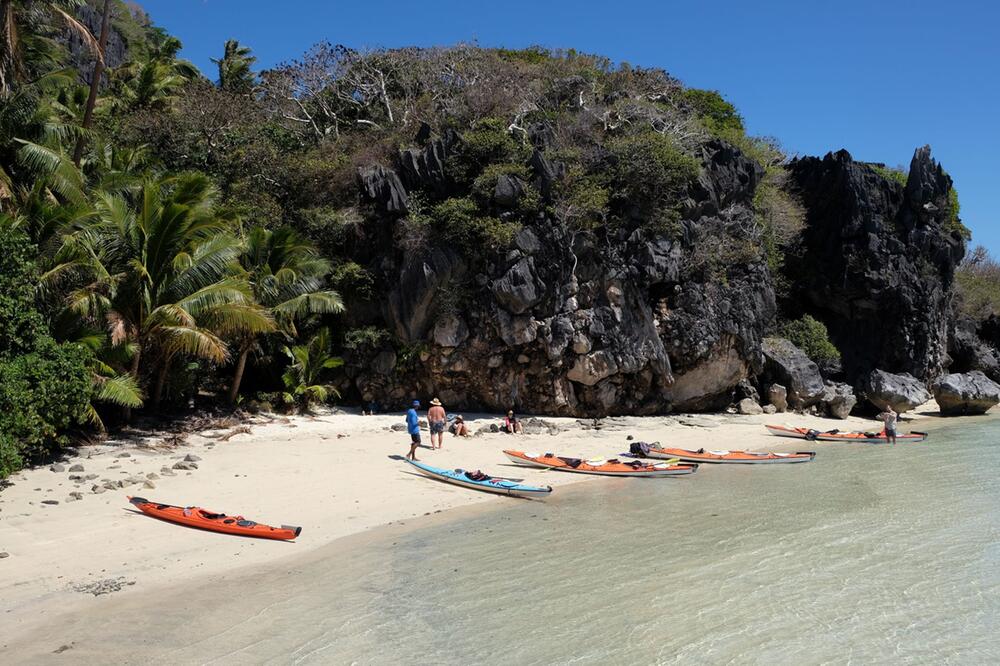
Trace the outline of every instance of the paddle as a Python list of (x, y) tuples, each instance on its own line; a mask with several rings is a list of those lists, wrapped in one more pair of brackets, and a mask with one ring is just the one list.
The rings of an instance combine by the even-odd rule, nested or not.
[(495, 479), (509, 481), (517, 483), (523, 482), (525, 480), (522, 478), (517, 478), (505, 477), (493, 476), (491, 477)]

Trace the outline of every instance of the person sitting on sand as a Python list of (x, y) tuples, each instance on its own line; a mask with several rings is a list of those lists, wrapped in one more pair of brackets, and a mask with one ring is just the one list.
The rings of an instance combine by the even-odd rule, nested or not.
[(447, 421), (446, 412), (439, 399), (435, 397), (430, 402), (431, 406), (427, 414), (429, 424), (431, 445), (431, 449), (441, 449), (443, 446), (443, 433), (446, 427)]
[(513, 410), (509, 410), (504, 420), (504, 424), (501, 428), (501, 431), (510, 434), (519, 434), (523, 432), (522, 426), (520, 422), (517, 418)]
[(407, 430), (411, 437), (411, 441), (410, 450), (406, 457), (411, 460), (417, 461), (416, 454), (416, 450), (421, 442), (419, 419), (417, 412), (420, 406), (420, 400), (413, 400), (411, 408), (407, 411), (406, 420)]
[(884, 411), (878, 415), (878, 418), (883, 421), (885, 436), (889, 444), (896, 444), (896, 426), (898, 414), (892, 409), (891, 405), (887, 404)]
[(454, 436), (470, 437), (470, 435), (468, 427), (462, 415), (457, 415), (450, 426), (450, 430)]

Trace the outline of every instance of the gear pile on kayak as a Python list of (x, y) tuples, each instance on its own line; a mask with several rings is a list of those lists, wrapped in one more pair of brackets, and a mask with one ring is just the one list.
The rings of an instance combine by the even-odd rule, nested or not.
[(517, 480), (490, 476), (478, 471), (472, 472), (460, 469), (450, 470), (434, 467), (418, 461), (405, 460), (425, 476), (456, 485), (492, 493), (518, 497), (543, 497), (548, 495), (553, 491), (550, 486), (541, 487), (522, 484)]
[(631, 446), (629, 456), (674, 460), (702, 463), (759, 464), (789, 463), (810, 462), (815, 456), (815, 452), (803, 452), (787, 453), (699, 449), (693, 450), (678, 448), (661, 448), (658, 443), (633, 442)]
[[(811, 441), (846, 442), (865, 443), (884, 443), (888, 441), (884, 431), (878, 432), (842, 432), (837, 430), (819, 431), (813, 429), (774, 425), (765, 425), (766, 429), (775, 436), (803, 439)], [(925, 432), (914, 431), (910, 433), (896, 435), (897, 442), (920, 442), (926, 440), (929, 435)]]
[(560, 456), (550, 453), (540, 454), (509, 450), (505, 450), (504, 454), (512, 461), (518, 464), (561, 471), (610, 476), (639, 477), (658, 477), (684, 475), (694, 473), (699, 468), (697, 464), (644, 463), (639, 461), (623, 462), (616, 459), (605, 459), (601, 458), (583, 459)]

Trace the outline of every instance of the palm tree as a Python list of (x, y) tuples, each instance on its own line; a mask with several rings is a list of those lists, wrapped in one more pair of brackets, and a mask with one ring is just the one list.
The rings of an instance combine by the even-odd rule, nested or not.
[(10, 94), (17, 85), (25, 82), (54, 66), (57, 58), (51, 41), (41, 36), (38, 21), (58, 20), (79, 37), (84, 44), (95, 54), (101, 53), (97, 43), (89, 30), (61, 8), (71, 8), (81, 4), (81, 0), (0, 0), (0, 97)]
[(312, 403), (325, 401), (330, 390), (339, 396), (336, 390), (321, 384), (319, 380), (326, 370), (338, 367), (343, 364), (343, 359), (330, 355), (329, 329), (323, 328), (305, 345), (298, 345), (291, 347), (283, 347), (283, 351), (292, 361), (282, 378), (286, 388), (284, 399), (288, 404), (297, 403), (306, 408)]
[(116, 105), (129, 109), (144, 109), (162, 110), (168, 108), (176, 96), (176, 92), (187, 80), (184, 76), (175, 72), (172, 63), (154, 59), (143, 62), (130, 63), (117, 69), (113, 75), (119, 80), (120, 86), (114, 101)]
[(245, 45), (241, 45), (237, 40), (231, 39), (224, 43), (224, 56), (220, 59), (211, 59), (218, 67), (219, 77), (218, 84), (221, 89), (236, 93), (248, 93), (253, 89), (254, 75), (250, 68), (256, 61), (255, 57), (251, 55), (251, 49)]
[[(109, 32), (111, 0), (105, 0), (102, 12), (102, 18), (98, 44), (98, 51), (95, 56), (92, 78), (82, 124), (84, 130), (88, 129), (91, 124), (94, 110), (105, 67), (105, 62), (104, 58)], [(77, 141), (73, 158), (74, 164), (79, 167), (85, 144), (85, 137), (81, 136)]]
[(223, 338), (258, 334), (274, 330), (273, 318), (254, 301), (252, 289), (244, 277), (232, 274), (241, 245), (229, 232), (231, 222), (214, 215), (214, 189), (207, 178), (199, 173), (146, 181), (133, 198), (111, 193), (98, 193), (95, 208), (96, 220), (64, 236), (63, 263), (48, 273), (76, 274), (78, 286), (66, 297), (67, 308), (87, 320), (105, 324), (113, 347), (127, 344), (132, 348), (129, 373), (138, 383), (144, 358), (156, 367), (152, 396), (153, 407), (159, 405), (173, 359), (182, 354), (223, 364), (229, 357), (229, 349)]
[[(259, 226), (251, 229), (244, 240), (244, 247), (239, 259), (245, 278), (251, 286), (256, 302), (267, 309), (276, 323), (279, 331), (293, 339), (297, 334), (295, 323), (307, 315), (337, 313), (344, 310), (343, 301), (337, 292), (324, 288), (325, 279), (331, 268), (329, 262), (321, 256), (316, 248), (303, 239), (292, 229), (284, 227), (271, 231)], [(244, 373), (247, 358), (256, 346), (256, 336), (244, 335), (239, 340), (239, 354), (229, 394), (230, 403), (236, 401)]]

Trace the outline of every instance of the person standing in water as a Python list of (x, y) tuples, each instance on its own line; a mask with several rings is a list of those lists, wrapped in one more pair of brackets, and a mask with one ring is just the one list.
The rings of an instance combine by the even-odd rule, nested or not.
[(892, 408), (891, 405), (887, 404), (884, 411), (878, 415), (878, 418), (883, 421), (884, 425), (885, 436), (890, 444), (896, 444), (896, 426), (898, 415)]
[(429, 424), (431, 445), (432, 449), (441, 449), (443, 446), (443, 434), (446, 428), (447, 422), (447, 418), (446, 413), (439, 399), (435, 397), (431, 401), (427, 416)]
[(407, 411), (406, 420), (407, 430), (411, 437), (411, 441), (410, 450), (406, 457), (410, 460), (417, 461), (416, 454), (416, 449), (421, 443), (418, 410), (420, 406), (420, 400), (413, 400), (411, 408)]

